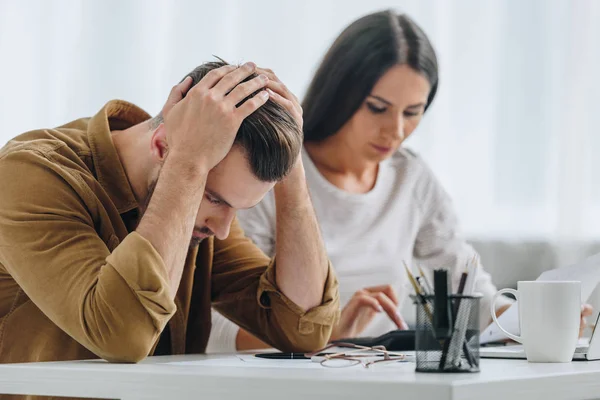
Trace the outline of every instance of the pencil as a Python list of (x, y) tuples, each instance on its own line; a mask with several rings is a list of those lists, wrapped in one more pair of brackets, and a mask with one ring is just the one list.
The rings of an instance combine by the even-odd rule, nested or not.
[(417, 267), (422, 278), (424, 282), (424, 284), (428, 292), (431, 293), (432, 291), (432, 287), (429, 282), (424, 272), (421, 267), (417, 265)]
[(409, 280), (415, 291), (416, 295), (422, 302), (424, 306), (424, 308), (428, 318), (429, 318), (430, 322), (433, 322), (433, 316), (430, 309), (424, 296), (421, 292), (418, 285), (407, 264), (403, 261), (404, 266), (408, 276)]

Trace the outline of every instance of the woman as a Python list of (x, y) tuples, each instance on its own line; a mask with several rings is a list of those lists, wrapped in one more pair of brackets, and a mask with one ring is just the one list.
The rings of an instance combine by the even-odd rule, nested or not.
[[(340, 321), (334, 329), (332, 339), (361, 336), (376, 336), (397, 328), (408, 328), (400, 312), (403, 305), (410, 307), (408, 295), (413, 292), (402, 263), (422, 267), (430, 277), (434, 268), (447, 268), (452, 274), (454, 289), (467, 264), (477, 253), (459, 234), (455, 212), (450, 199), (423, 159), (401, 145), (414, 131), (434, 99), (438, 86), (438, 66), (435, 52), (424, 32), (407, 16), (384, 10), (361, 18), (345, 29), (327, 52), (310, 85), (303, 103), (305, 143), (302, 156), (311, 195), (328, 253), (339, 279), (342, 310)], [(271, 193), (255, 208), (237, 214), (247, 234), (268, 254), (273, 254), (275, 233), (275, 202)], [(247, 334), (215, 314), (212, 344), (224, 339), (239, 350), (260, 346)], [(480, 312), (482, 330), (490, 321), (490, 301), (496, 291), (489, 274), (479, 267), (474, 291), (482, 293)], [(508, 298), (497, 302), (497, 314), (502, 312), (512, 303)]]

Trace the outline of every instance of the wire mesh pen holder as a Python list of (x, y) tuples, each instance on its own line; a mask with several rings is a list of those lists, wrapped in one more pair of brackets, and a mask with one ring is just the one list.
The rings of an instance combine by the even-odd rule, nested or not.
[(416, 358), (416, 372), (479, 372), (479, 336), (480, 332), (479, 323), (479, 305), (481, 294), (473, 295), (449, 295), (447, 299), (447, 313), (449, 317), (447, 323), (440, 324), (434, 308), (434, 295), (411, 296), (416, 306), (416, 338), (415, 342)]

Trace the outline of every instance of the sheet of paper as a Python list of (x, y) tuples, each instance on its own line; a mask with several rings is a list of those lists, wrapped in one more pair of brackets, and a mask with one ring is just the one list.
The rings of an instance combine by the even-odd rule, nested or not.
[(588, 299), (600, 281), (600, 253), (587, 259), (582, 262), (569, 267), (562, 268), (546, 271), (539, 276), (537, 280), (542, 281), (581, 281), (581, 297), (582, 303), (588, 300)]
[[(518, 310), (516, 302), (498, 318), (501, 325), (508, 331), (518, 336), (520, 332), (518, 317)], [(505, 334), (500, 330), (496, 324), (493, 321), (480, 335), (480, 344), (484, 344), (502, 340), (507, 338)]]
[[(171, 362), (165, 364), (169, 365), (184, 366), (192, 367), (197, 366), (224, 367), (243, 367), (272, 368), (312, 369), (319, 368), (325, 368), (320, 363), (309, 360), (283, 360), (258, 358), (251, 354), (231, 354), (233, 355), (211, 356), (201, 360)], [(409, 361), (414, 361), (414, 354), (406, 354), (406, 360), (394, 363), (388, 363), (376, 364), (377, 366), (386, 367), (395, 365), (404, 364)], [(357, 352), (352, 355), (367, 355), (378, 354), (372, 352)], [(372, 358), (374, 360), (380, 358)]]
[(320, 364), (309, 360), (285, 360), (263, 359), (255, 357), (252, 355), (223, 355), (225, 356), (212, 357), (201, 360), (190, 361), (170, 362), (169, 365), (188, 366), (201, 366), (224, 367), (249, 367), (247, 366), (262, 368), (300, 368), (304, 369), (311, 368), (323, 368)]
[[(545, 271), (536, 279), (539, 281), (581, 281), (581, 295), (582, 303), (588, 299), (600, 281), (600, 253), (586, 259), (579, 263), (566, 267)], [(508, 331), (514, 334), (518, 335), (520, 332), (518, 317), (518, 308), (516, 302), (498, 318), (501, 325)], [(480, 343), (482, 344), (505, 339), (506, 337), (495, 323), (491, 323), (480, 335)]]

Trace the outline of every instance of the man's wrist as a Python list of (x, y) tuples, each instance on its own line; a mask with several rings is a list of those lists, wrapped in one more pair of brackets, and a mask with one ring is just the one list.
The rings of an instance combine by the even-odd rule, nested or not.
[(282, 194), (291, 193), (296, 194), (300, 193), (307, 192), (307, 183), (304, 169), (301, 158), (299, 158), (296, 164), (285, 178), (277, 184), (275, 185), (274, 190), (275, 195)]
[(195, 182), (204, 178), (207, 176), (210, 169), (203, 160), (203, 157), (195, 156), (189, 154), (178, 152), (174, 152), (170, 151), (167, 157), (163, 168), (167, 168), (181, 175), (185, 179)]

